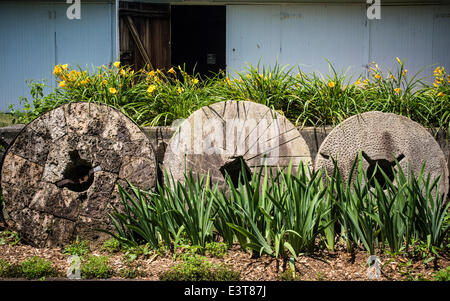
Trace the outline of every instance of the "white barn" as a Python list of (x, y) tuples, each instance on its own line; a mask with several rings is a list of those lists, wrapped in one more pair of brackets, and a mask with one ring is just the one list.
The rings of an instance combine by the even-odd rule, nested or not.
[(272, 65), (277, 62), (282, 65), (298, 65), (306, 72), (328, 73), (328, 60), (338, 69), (356, 75), (365, 74), (369, 63), (374, 61), (383, 68), (394, 68), (398, 57), (405, 61), (410, 75), (425, 67), (424, 75), (431, 75), (436, 65), (443, 66), (450, 70), (450, 0), (380, 0), (379, 19), (369, 19), (367, 13), (369, 6), (365, 0), (286, 0), (282, 1), (266, 0), (229, 1), (215, 0), (175, 0), (171, 1), (145, 0), (122, 1), (114, 0), (80, 0), (81, 20), (69, 20), (66, 16), (68, 5), (63, 0), (43, 1), (0, 1), (0, 111), (6, 111), (9, 103), (18, 103), (19, 96), (27, 96), (26, 79), (47, 79), (50, 85), (55, 84), (51, 72), (54, 65), (64, 63), (84, 65), (108, 65), (116, 59), (139, 68), (148, 61), (156, 68), (166, 68), (183, 64), (202, 73), (224, 70), (231, 74), (244, 69), (246, 63)]

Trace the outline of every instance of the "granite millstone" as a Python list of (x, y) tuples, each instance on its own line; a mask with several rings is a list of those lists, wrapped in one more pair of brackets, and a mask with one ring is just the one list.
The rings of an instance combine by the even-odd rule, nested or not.
[(1, 182), (4, 199), (3, 215), (8, 226), (19, 233), (25, 242), (38, 247), (46, 247), (61, 246), (71, 242), (77, 237), (100, 242), (105, 239), (105, 235), (93, 229), (98, 228), (111, 229), (111, 222), (108, 214), (113, 206), (120, 208), (121, 202), (116, 183), (128, 181), (143, 188), (156, 187), (156, 161), (152, 147), (147, 137), (136, 124), (120, 112), (106, 105), (77, 102), (61, 106), (40, 116), (25, 127), (18, 135), (8, 149), (3, 161), (1, 176)]
[(395, 157), (405, 173), (411, 168), (415, 175), (419, 174), (425, 161), (425, 173), (431, 175), (432, 179), (441, 177), (439, 194), (447, 194), (449, 187), (448, 169), (445, 155), (437, 142), (427, 130), (417, 123), (404, 116), (374, 111), (353, 116), (345, 120), (330, 132), (321, 145), (315, 160), (315, 169), (325, 168), (328, 174), (332, 173), (334, 166), (332, 158), (336, 160), (340, 171), (347, 180), (353, 163), (361, 151), (363, 159), (363, 166), (366, 171), (374, 170), (374, 165), (378, 163), (385, 172), (392, 172), (391, 166), (395, 165)]
[(177, 181), (183, 181), (186, 172), (192, 171), (194, 175), (204, 175), (209, 174), (212, 182), (224, 186), (224, 176), (228, 173), (231, 177), (236, 185), (241, 168), (241, 161), (245, 162), (245, 168), (249, 175), (261, 166), (265, 165), (274, 170), (288, 166), (291, 161), (294, 170), (302, 163), (311, 165), (311, 155), (307, 144), (298, 130), (284, 116), (261, 104), (247, 101), (234, 101), (230, 100), (213, 104), (199, 109), (180, 124), (169, 142), (165, 153), (163, 166), (173, 177)]

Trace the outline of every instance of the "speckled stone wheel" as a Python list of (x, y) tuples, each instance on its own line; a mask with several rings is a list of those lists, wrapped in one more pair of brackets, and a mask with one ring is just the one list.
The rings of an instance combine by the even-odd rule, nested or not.
[(241, 168), (241, 159), (244, 163), (246, 172), (248, 177), (257, 167), (265, 165), (274, 170), (287, 166), (292, 159), (294, 170), (301, 162), (311, 165), (311, 157), (308, 145), (293, 124), (280, 114), (263, 105), (248, 101), (234, 101), (230, 100), (206, 106), (196, 111), (183, 122), (172, 137), (167, 148), (164, 158), (164, 167), (173, 177), (177, 181), (183, 181), (185, 172), (192, 171), (194, 175), (209, 175), (213, 183), (224, 186), (224, 177), (227, 172), (231, 177), (233, 184), (237, 185)]
[[(332, 158), (336, 159), (340, 170), (344, 178), (348, 178), (352, 164), (361, 150), (363, 159), (363, 167), (369, 174), (373, 174), (376, 164), (393, 180), (392, 166), (395, 166), (395, 157), (406, 174), (409, 165), (414, 174), (418, 175), (425, 161), (425, 174), (430, 173), (433, 179), (441, 175), (440, 194), (447, 194), (449, 187), (448, 170), (445, 155), (437, 142), (427, 130), (417, 123), (404, 116), (388, 113), (373, 111), (350, 117), (333, 129), (320, 146), (315, 162), (315, 170), (325, 167), (329, 175), (334, 167)], [(384, 178), (381, 172), (377, 172), (375, 176), (379, 182), (383, 182)]]
[(61, 106), (40, 116), (30, 123), (20, 132), (7, 151), (2, 165), (1, 182), (4, 199), (3, 215), (8, 226), (17, 231), (25, 242), (38, 247), (49, 247), (65, 245), (77, 238), (101, 242), (106, 236), (93, 229), (97, 228), (108, 229), (111, 225), (110, 219), (107, 213), (113, 205), (120, 208), (121, 203), (115, 183), (125, 184), (125, 180), (143, 188), (154, 187), (156, 180), (156, 162), (152, 147), (146, 136), (135, 123), (119, 111), (106, 105), (79, 102)]

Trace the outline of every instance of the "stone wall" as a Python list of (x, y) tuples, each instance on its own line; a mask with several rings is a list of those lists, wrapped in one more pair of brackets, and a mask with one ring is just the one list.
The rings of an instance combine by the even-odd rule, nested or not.
[[(174, 128), (161, 126), (159, 127), (147, 127), (143, 129), (149, 138), (151, 143), (153, 146), (156, 153), (156, 157), (159, 162), (163, 161), (165, 149), (167, 144), (174, 132)], [(318, 150), (325, 137), (330, 133), (333, 128), (328, 126), (326, 127), (305, 127), (299, 130), (301, 134), (307, 143), (310, 149), (312, 159), (313, 163)], [(450, 132), (443, 130), (437, 131), (434, 129), (429, 129), (430, 132), (436, 139), (447, 158), (447, 163), (450, 171)], [(25, 126), (19, 124), (0, 128), (0, 145), (6, 148), (20, 131)]]

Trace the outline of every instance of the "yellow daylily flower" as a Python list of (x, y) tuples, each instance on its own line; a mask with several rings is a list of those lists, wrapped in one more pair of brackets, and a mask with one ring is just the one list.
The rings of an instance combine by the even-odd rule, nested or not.
[(380, 74), (377, 73), (374, 77), (379, 80), (380, 78), (381, 80), (381, 78)]
[(119, 68), (120, 67), (120, 63), (121, 62), (117, 61), (113, 63), (114, 67)]
[(196, 79), (192, 79), (194, 80), (192, 81), (194, 85), (195, 85), (199, 83), (199, 80), (195, 78)]
[(68, 64), (64, 64), (61, 66), (63, 70), (67, 70), (68, 68)]
[(444, 93), (442, 91), (438, 93), (437, 96), (439, 97), (444, 96)]
[(361, 84), (361, 80), (359, 79), (353, 84), (356, 85), (360, 85)]
[(396, 88), (393, 90), (397, 93), (398, 93), (402, 90), (400, 88)]
[(109, 92), (112, 94), (114, 94), (118, 91), (114, 88), (109, 88)]
[(120, 71), (120, 75), (125, 76), (126, 72), (124, 69), (121, 69)]
[(184, 90), (184, 88), (180, 87), (178, 87), (177, 90), (177, 94), (181, 94)]
[(59, 84), (59, 87), (63, 88), (67, 86), (66, 85), (65, 81), (61, 81)]
[(173, 67), (169, 69), (168, 72), (168, 73), (175, 74), (176, 74), (176, 72)]
[(156, 90), (157, 86), (153, 84), (149, 86), (147, 90), (148, 93), (150, 94), (154, 92)]
[(331, 82), (328, 82), (328, 86), (331, 88), (335, 87), (335, 83), (333, 81), (329, 81)]
[(58, 65), (57, 64), (54, 68), (53, 73), (55, 75), (57, 75), (61, 73), (62, 71), (61, 67)]

